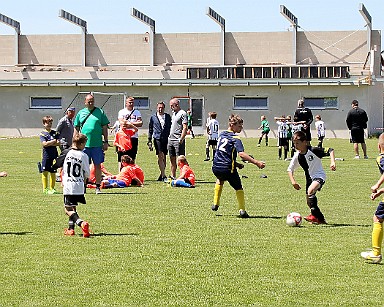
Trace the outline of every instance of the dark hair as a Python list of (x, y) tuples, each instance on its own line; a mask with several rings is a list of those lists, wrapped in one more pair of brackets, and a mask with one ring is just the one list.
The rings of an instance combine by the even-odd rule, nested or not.
[(121, 158), (121, 162), (124, 162), (128, 164), (134, 164), (134, 162), (132, 158), (128, 155), (123, 155)]
[(353, 100), (351, 104), (354, 106), (358, 106), (358, 101), (357, 100)]
[(302, 131), (298, 131), (293, 134), (293, 138), (296, 140), (306, 141), (307, 139), (307, 138), (306, 134)]

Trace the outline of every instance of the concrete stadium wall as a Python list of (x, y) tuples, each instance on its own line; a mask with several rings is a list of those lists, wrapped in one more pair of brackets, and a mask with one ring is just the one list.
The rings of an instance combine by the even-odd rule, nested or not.
[[(231, 113), (238, 113), (245, 119), (244, 135), (254, 137), (259, 134), (260, 116), (265, 114), (270, 122), (272, 130), (271, 137), (275, 137), (277, 128), (272, 117), (293, 114), (297, 104), (297, 100), (301, 97), (338, 97), (339, 108), (335, 110), (312, 110), (313, 114), (320, 114), (327, 125), (327, 138), (349, 138), (345, 122), (346, 116), (351, 107), (351, 100), (358, 99), (361, 107), (366, 110), (369, 115), (369, 123), (368, 132), (373, 133), (378, 131), (373, 128), (382, 127), (383, 123), (382, 107), (383, 89), (381, 85), (375, 86), (333, 86), (260, 86), (256, 87), (226, 86), (212, 86), (206, 87), (200, 86), (184, 87), (168, 86), (164, 87), (144, 86), (120, 87), (55, 87), (0, 87), (0, 136), (26, 136), (35, 135), (42, 129), (41, 118), (46, 115), (54, 116), (54, 126), (63, 115), (63, 109), (30, 109), (30, 96), (60, 96), (63, 100), (63, 108), (69, 104), (78, 92), (96, 91), (105, 92), (126, 92), (134, 96), (145, 96), (150, 98), (150, 109), (140, 109), (144, 122), (144, 128), (140, 129), (140, 133), (147, 133), (149, 117), (156, 109), (156, 104), (158, 100), (168, 101), (175, 96), (189, 96), (193, 98), (204, 98), (204, 104), (203, 113), (205, 117), (209, 111), (218, 111), (218, 119), (221, 124), (221, 129), (225, 129), (228, 117)], [(268, 110), (233, 110), (233, 96), (251, 96), (268, 97)], [(204, 134), (204, 127), (195, 127), (196, 133)], [(108, 116), (112, 124), (117, 118), (117, 114)], [(170, 113), (169, 105), (165, 109)]]
[[(297, 61), (302, 64), (359, 63), (360, 67), (364, 62), (368, 52), (366, 45), (367, 31), (328, 31), (308, 32), (298, 31), (297, 38)], [(225, 36), (225, 65), (245, 64), (249, 65), (278, 63), (287, 64), (293, 64), (293, 32), (227, 32)], [(173, 34), (155, 34), (155, 65), (162, 65), (166, 63), (197, 64), (208, 64), (217, 65), (221, 63), (221, 33), (177, 33)], [(150, 65), (150, 52), (149, 33), (142, 34), (86, 34), (86, 65), (91, 66), (128, 65)], [(19, 35), (19, 64), (76, 65), (82, 65), (82, 34), (73, 35)], [(0, 65), (14, 65), (15, 36), (0, 36)], [(372, 45), (377, 45), (377, 50), (381, 50), (380, 35), (379, 31), (372, 31)]]

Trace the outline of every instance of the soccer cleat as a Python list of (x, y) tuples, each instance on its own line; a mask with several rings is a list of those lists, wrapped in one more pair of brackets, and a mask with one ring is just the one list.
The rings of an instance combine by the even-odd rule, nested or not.
[(157, 180), (158, 181), (163, 181), (163, 179), (164, 177), (160, 174)]
[(64, 234), (66, 236), (74, 236), (75, 234), (75, 233), (74, 229), (65, 229)]
[(210, 161), (210, 158), (206, 157), (208, 158), (204, 159), (204, 161)]
[(325, 220), (326, 219), (320, 220), (311, 214), (308, 216), (303, 218), (306, 220), (306, 221), (312, 224), (327, 224)]
[(83, 233), (83, 237), (88, 237), (90, 236), (89, 227), (89, 223), (85, 221), (83, 221), (81, 225), (81, 228)]
[(364, 159), (368, 159), (368, 156), (364, 156)]
[(357, 155), (353, 158), (356, 159), (360, 159), (360, 157), (361, 156)]
[(240, 218), (249, 218), (250, 217), (246, 211), (244, 210), (240, 210), (239, 213)]
[(257, 147), (260, 147), (262, 145), (258, 144), (257, 143)]
[(48, 188), (44, 188), (46, 189), (43, 189), (43, 194), (48, 194), (48, 190), (49, 192)]
[(54, 189), (50, 189), (52, 190), (48, 190), (47, 193), (49, 195), (58, 194), (58, 192)]
[(380, 263), (382, 259), (382, 255), (375, 256), (373, 253), (373, 251), (368, 251), (364, 252), (361, 252), (361, 257), (368, 261), (369, 261), (376, 264)]
[(96, 187), (95, 192), (95, 194), (102, 194), (102, 192), (100, 188), (98, 187)]
[(217, 205), (212, 205), (211, 209), (213, 210), (211, 211), (218, 211), (219, 206)]

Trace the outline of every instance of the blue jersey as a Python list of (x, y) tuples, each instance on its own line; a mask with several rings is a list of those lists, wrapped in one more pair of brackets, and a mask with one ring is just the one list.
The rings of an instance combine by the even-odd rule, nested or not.
[(384, 154), (380, 154), (377, 158), (376, 160), (381, 176), (384, 172)]
[(238, 135), (231, 131), (224, 131), (220, 133), (217, 145), (217, 149), (214, 157), (213, 164), (213, 169), (223, 171), (229, 171), (233, 172), (235, 169), (235, 165), (237, 154), (240, 152), (244, 152), (243, 144)]
[[(50, 130), (49, 132), (46, 130), (45, 130), (40, 133), (40, 141), (42, 142), (47, 141), (45, 142), (51, 141), (55, 139), (58, 140), (59, 138), (59, 134), (54, 130)], [(43, 158), (50, 159), (56, 159), (58, 156), (57, 146), (49, 146), (47, 147), (43, 147)]]

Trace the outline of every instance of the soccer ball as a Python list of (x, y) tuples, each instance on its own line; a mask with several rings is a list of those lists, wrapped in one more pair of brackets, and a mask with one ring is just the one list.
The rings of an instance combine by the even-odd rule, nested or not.
[(288, 226), (295, 227), (300, 226), (302, 222), (302, 217), (299, 213), (295, 212), (291, 212), (293, 213), (288, 214), (286, 219), (286, 223)]

